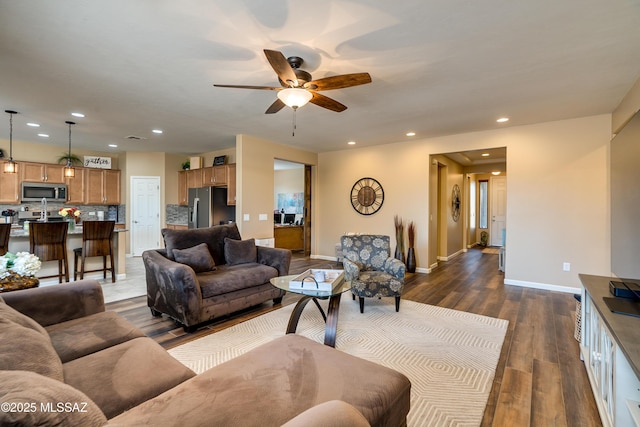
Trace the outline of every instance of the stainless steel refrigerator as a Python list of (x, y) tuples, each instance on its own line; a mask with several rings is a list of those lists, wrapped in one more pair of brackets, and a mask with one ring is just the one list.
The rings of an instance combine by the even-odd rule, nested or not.
[(227, 223), (235, 221), (235, 206), (230, 206), (226, 204), (227, 196), (227, 187), (203, 187), (201, 188), (192, 188), (188, 190), (189, 199), (188, 228), (205, 228), (214, 225)]

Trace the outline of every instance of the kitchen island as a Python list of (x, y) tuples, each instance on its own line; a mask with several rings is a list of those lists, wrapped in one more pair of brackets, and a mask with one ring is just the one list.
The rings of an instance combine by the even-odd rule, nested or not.
[[(126, 278), (126, 273), (125, 261), (126, 235), (127, 229), (123, 228), (124, 224), (116, 224), (113, 240), (114, 262), (116, 273), (116, 280)], [(73, 230), (69, 230), (67, 236), (67, 255), (69, 270), (70, 281), (73, 281), (73, 266), (74, 256), (73, 249), (82, 247), (82, 241), (83, 229), (81, 224), (77, 224)], [(10, 253), (25, 252), (30, 252), (29, 232), (21, 227), (11, 229), (8, 248)], [(48, 261), (42, 263), (41, 269), (36, 275), (36, 277), (42, 276), (57, 275), (58, 271), (58, 265), (57, 261)], [(85, 264), (85, 270), (102, 269), (102, 257), (91, 257), (86, 259)], [(41, 286), (58, 283), (57, 277), (42, 279), (40, 282)], [(91, 278), (102, 279), (102, 272), (101, 272), (86, 273), (84, 278)]]

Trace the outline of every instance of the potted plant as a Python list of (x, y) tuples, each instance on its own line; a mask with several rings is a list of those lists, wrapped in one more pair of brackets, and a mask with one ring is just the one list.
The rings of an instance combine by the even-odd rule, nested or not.
[(190, 161), (188, 160), (186, 161), (181, 164), (182, 170), (189, 170), (190, 168)]
[(83, 165), (83, 162), (77, 155), (73, 154), (64, 153), (63, 155), (58, 158), (57, 163), (60, 164), (67, 164), (68, 160), (69, 160), (72, 165), (81, 166)]
[(412, 220), (408, 225), (407, 231), (408, 239), (408, 249), (406, 266), (407, 272), (411, 273), (415, 273), (416, 267), (415, 251), (414, 247), (415, 237), (415, 226)]

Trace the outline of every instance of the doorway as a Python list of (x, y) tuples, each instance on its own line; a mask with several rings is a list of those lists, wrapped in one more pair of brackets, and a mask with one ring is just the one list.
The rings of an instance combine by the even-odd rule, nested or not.
[(160, 177), (156, 176), (131, 176), (131, 222), (130, 220), (131, 251), (133, 256), (141, 256), (145, 250), (160, 247)]
[(287, 249), (307, 255), (311, 254), (311, 166), (291, 161), (274, 159), (274, 243), (275, 247)]

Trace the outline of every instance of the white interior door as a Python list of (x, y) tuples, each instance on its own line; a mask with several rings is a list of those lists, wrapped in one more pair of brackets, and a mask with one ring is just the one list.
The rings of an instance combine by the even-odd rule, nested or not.
[(131, 180), (132, 197), (131, 198), (131, 223), (130, 221), (131, 250), (133, 256), (141, 256), (143, 251), (160, 247), (160, 177), (138, 176), (133, 176)]
[(507, 196), (506, 177), (502, 176), (498, 176), (490, 178), (491, 215), (490, 238), (490, 246), (503, 246), (503, 232), (506, 228), (506, 200)]

